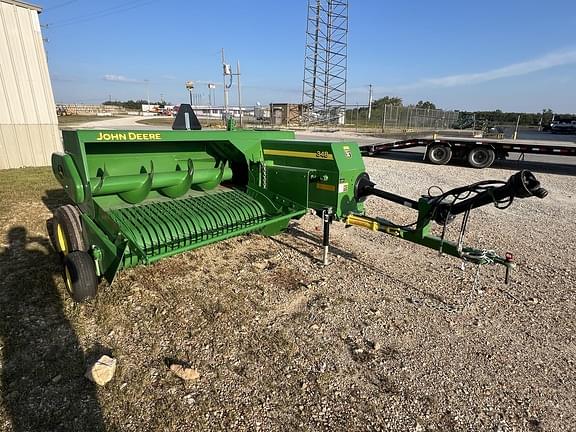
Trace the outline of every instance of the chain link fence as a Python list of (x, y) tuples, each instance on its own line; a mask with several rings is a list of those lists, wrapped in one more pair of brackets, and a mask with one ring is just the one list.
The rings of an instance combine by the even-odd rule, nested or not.
[(386, 105), (374, 106), (370, 109), (369, 105), (349, 105), (330, 117), (330, 121), (324, 121), (313, 116), (300, 104), (283, 104), (279, 106), (273, 106), (265, 116), (254, 115), (257, 111), (244, 113), (243, 120), (244, 126), (283, 127), (304, 127), (352, 130), (359, 132), (392, 134), (451, 129), (458, 121), (459, 112), (392, 105)]
[(346, 114), (344, 123), (341, 127), (354, 129), (358, 131), (389, 133), (402, 133), (448, 129), (452, 127), (458, 120), (459, 113), (455, 111), (450, 111), (393, 105), (385, 105), (370, 109), (367, 105), (346, 106)]

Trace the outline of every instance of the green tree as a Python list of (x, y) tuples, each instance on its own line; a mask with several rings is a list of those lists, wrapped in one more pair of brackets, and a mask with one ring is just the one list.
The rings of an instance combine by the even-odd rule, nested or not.
[(416, 108), (429, 109), (437, 109), (436, 105), (433, 103), (429, 101), (424, 101), (420, 100), (416, 105)]
[(399, 97), (386, 96), (384, 97), (376, 100), (372, 102), (372, 108), (377, 110), (379, 109), (383, 109), (384, 105), (401, 106), (403, 106), (402, 99)]

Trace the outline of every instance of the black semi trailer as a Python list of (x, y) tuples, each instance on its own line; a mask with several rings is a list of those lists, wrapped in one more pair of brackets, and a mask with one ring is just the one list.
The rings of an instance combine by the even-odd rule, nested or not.
[(510, 140), (494, 140), (455, 138), (410, 139), (391, 142), (367, 144), (360, 147), (363, 156), (370, 156), (379, 155), (387, 151), (421, 147), (426, 149), (424, 158), (434, 164), (443, 165), (455, 159), (464, 160), (471, 166), (475, 168), (486, 168), (492, 165), (496, 159), (506, 159), (510, 153), (555, 155), (564, 156), (576, 156), (576, 144), (572, 146), (566, 145), (549, 144), (538, 142), (517, 142)]

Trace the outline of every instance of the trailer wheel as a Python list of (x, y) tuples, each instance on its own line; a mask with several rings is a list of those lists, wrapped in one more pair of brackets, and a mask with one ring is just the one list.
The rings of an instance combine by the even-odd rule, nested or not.
[(471, 167), (478, 168), (486, 168), (492, 165), (495, 160), (496, 156), (494, 150), (488, 147), (474, 147), (469, 151), (468, 156), (468, 162)]
[(64, 263), (64, 268), (63, 275), (66, 287), (74, 302), (82, 302), (94, 297), (97, 291), (98, 281), (95, 265), (93, 259), (87, 252), (79, 251), (72, 251), (65, 256)]
[(428, 148), (427, 156), (430, 162), (437, 165), (445, 165), (451, 160), (452, 156), (452, 150), (450, 146), (442, 144), (434, 144)]
[(80, 212), (74, 205), (64, 205), (55, 210), (52, 225), (52, 236), (56, 250), (64, 256), (74, 251), (85, 251), (87, 250), (82, 233), (82, 227), (80, 219)]

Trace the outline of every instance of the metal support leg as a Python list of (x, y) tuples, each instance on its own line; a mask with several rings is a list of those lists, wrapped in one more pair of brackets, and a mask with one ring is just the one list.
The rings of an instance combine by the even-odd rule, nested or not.
[(329, 244), (330, 225), (332, 221), (332, 208), (327, 208), (322, 210), (323, 228), (323, 265), (328, 265)]

